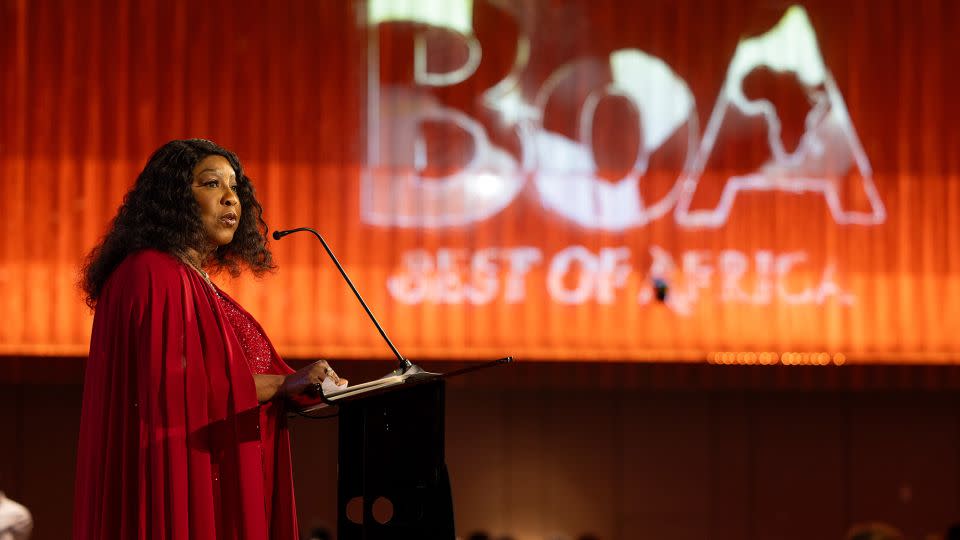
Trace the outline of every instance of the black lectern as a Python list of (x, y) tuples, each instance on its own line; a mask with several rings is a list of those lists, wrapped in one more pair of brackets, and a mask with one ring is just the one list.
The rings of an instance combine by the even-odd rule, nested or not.
[(338, 508), (338, 537), (342, 540), (455, 540), (455, 533), (450, 482), (445, 462), (445, 378), (512, 362), (512, 357), (506, 357), (442, 374), (428, 373), (417, 367), (400, 374), (395, 372), (382, 378), (341, 389), (331, 388), (319, 395), (322, 402), (304, 406), (299, 413), (309, 417), (329, 406), (339, 407)]
[(384, 331), (322, 236), (312, 228), (302, 227), (272, 233), (275, 241), (295, 232), (310, 232), (318, 239), (398, 361), (398, 368), (386, 377), (325, 394), (320, 384), (316, 385), (322, 403), (314, 408), (301, 403), (301, 415), (329, 405), (339, 406), (338, 537), (342, 540), (455, 540), (451, 490), (444, 452), (444, 378), (511, 362), (509, 357), (471, 366), (443, 375), (427, 373), (402, 356)]
[(421, 374), (398, 385), (368, 392), (337, 401), (339, 409), (338, 536), (341, 540), (417, 539), (422, 540), (453, 540), (455, 536), (452, 500), (444, 450), (444, 404), (445, 382), (443, 377)]

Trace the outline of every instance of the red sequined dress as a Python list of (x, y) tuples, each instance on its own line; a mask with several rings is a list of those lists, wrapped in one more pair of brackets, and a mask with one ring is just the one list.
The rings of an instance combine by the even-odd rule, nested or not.
[(74, 539), (131, 538), (210, 540), (297, 540), (298, 534), (285, 404), (282, 400), (258, 403), (254, 374), (286, 375), (293, 372), (279, 357), (262, 328), (240, 305), (208, 284), (202, 275), (171, 254), (149, 249), (130, 254), (109, 276), (97, 301), (85, 370), (74, 501)]
[[(265, 503), (268, 524), (275, 510), (281, 513), (290, 511), (286, 508), (278, 509), (271, 508), (279, 498), (272, 496), (278, 486), (289, 485), (292, 481), (289, 463), (289, 452), (285, 420), (285, 413), (280, 402), (274, 400), (260, 405), (260, 416), (258, 430), (261, 440), (264, 482), (264, 491), (267, 496)], [(293, 371), (277, 355), (259, 323), (234, 300), (214, 286), (216, 300), (239, 341), (249, 368), (252, 374), (277, 374), (286, 375)]]
[(238, 338), (252, 373), (257, 374), (265, 374), (269, 372), (274, 363), (274, 359), (270, 345), (256, 321), (233, 301), (218, 290), (216, 292), (217, 299), (223, 312)]

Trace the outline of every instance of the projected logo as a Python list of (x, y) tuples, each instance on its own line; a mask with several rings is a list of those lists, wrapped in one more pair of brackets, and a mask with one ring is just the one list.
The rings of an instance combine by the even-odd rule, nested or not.
[[(364, 222), (383, 226), (431, 228), (464, 225), (485, 219), (497, 213), (513, 201), (523, 184), (518, 159), (491, 141), (482, 123), (456, 108), (442, 104), (432, 93), (431, 89), (456, 85), (475, 75), (482, 53), (472, 27), (473, 1), (394, 2), (390, 0), (370, 0), (367, 4), (367, 24), (372, 27), (368, 45), (367, 146), (361, 186), (361, 211)], [(415, 23), (412, 81), (399, 74), (396, 81), (382, 82), (377, 25), (391, 23)], [(484, 96), (493, 100), (500, 88), (487, 89)], [(434, 50), (453, 50), (447, 55), (430, 54)], [(503, 86), (514, 85), (509, 75)]]
[[(727, 222), (738, 194), (756, 190), (820, 195), (837, 224), (873, 225), (885, 222), (885, 208), (872, 179), (872, 172), (840, 93), (824, 62), (807, 15), (800, 6), (790, 7), (777, 25), (763, 35), (743, 40), (737, 48), (702, 138), (698, 132), (696, 103), (686, 82), (661, 59), (636, 49), (617, 50), (605, 58), (577, 58), (555, 70), (537, 89), (524, 84), (531, 53), (530, 33), (519, 7), (509, 2), (489, 2), (518, 23), (514, 61), (506, 76), (481, 92), (479, 109), (468, 99), (449, 99), (453, 88), (477, 76), (483, 50), (473, 30), (473, 1), (402, 2), (368, 0), (365, 20), (371, 29), (368, 47), (367, 146), (361, 184), (361, 212), (364, 222), (387, 227), (436, 228), (466, 225), (491, 218), (513, 202), (529, 178), (545, 208), (588, 229), (620, 231), (643, 226), (673, 210), (675, 222), (683, 228), (718, 228)], [(744, 84), (758, 70), (789, 77), (809, 105), (794, 148), (784, 143), (784, 118), (772, 99), (747, 93)], [(728, 168), (713, 165), (720, 147), (734, 140), (746, 124), (764, 132), (765, 159), (753, 168), (733, 174), (718, 174)], [(389, 66), (380, 65), (379, 24), (406, 24), (412, 33), (413, 73), (389, 75)]]
[[(686, 83), (661, 60), (638, 50), (629, 49), (613, 52), (606, 62), (590, 59), (579, 60), (561, 68), (546, 82), (538, 94), (534, 106), (535, 111), (560, 111), (557, 127), (563, 129), (563, 112), (573, 111), (570, 134), (555, 131), (543, 122), (545, 114), (538, 115), (539, 125), (522, 139), (527, 147), (533, 146), (535, 161), (532, 177), (545, 206), (585, 227), (609, 230), (620, 230), (644, 225), (668, 212), (678, 200), (677, 185), (673, 176), (668, 179), (669, 188), (664, 194), (651, 196), (651, 190), (644, 190), (644, 183), (652, 183), (653, 177), (648, 175), (651, 159), (657, 151), (669, 145), (678, 147), (685, 160), (696, 146), (697, 120), (693, 96)], [(617, 163), (607, 144), (598, 144), (594, 137), (606, 129), (615, 133), (613, 139), (627, 139), (635, 144), (632, 148), (621, 145), (615, 149), (634, 158), (628, 163)], [(626, 114), (626, 123), (613, 117), (617, 104)], [(688, 163), (674, 163), (673, 171), (685, 169)], [(599, 109), (606, 104), (609, 109), (605, 119)], [(605, 167), (599, 166), (601, 161), (613, 161)], [(607, 125), (598, 122), (598, 117), (603, 118)]]
[[(833, 218), (839, 224), (875, 225), (885, 221), (885, 210), (872, 179), (870, 164), (862, 148), (840, 92), (824, 63), (812, 28), (804, 9), (795, 6), (790, 8), (778, 24), (764, 35), (742, 41), (736, 50), (692, 168), (684, 175), (682, 192), (676, 212), (676, 222), (685, 227), (718, 227), (726, 223), (738, 192), (746, 191), (777, 190), (789, 192), (812, 192), (822, 195)], [(709, 209), (691, 210), (691, 203), (718, 143), (726, 132), (737, 129), (736, 122), (726, 122), (732, 116), (759, 121), (766, 132), (767, 158), (758, 169), (726, 178), (717, 206)], [(811, 106), (804, 120), (804, 130), (794, 151), (788, 152), (783, 141), (781, 116), (772, 102), (764, 98), (748, 98), (744, 92), (744, 83), (748, 76), (763, 68), (791, 75)], [(841, 199), (865, 201), (868, 211), (858, 211), (847, 207)]]

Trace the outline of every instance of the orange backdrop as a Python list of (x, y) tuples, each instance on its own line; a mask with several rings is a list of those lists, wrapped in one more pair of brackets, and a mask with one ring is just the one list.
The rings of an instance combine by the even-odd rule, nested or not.
[[(956, 64), (960, 6), (950, 1), (812, 1), (791, 9), (790, 3), (753, 0), (654, 2), (605, 1), (343, 2), (36, 2), (4, 0), (0, 17), (3, 77), (0, 83), (0, 311), (0, 354), (85, 355), (91, 318), (75, 285), (79, 263), (101, 234), (148, 155), (169, 138), (206, 137), (238, 152), (255, 183), (271, 228), (314, 226), (323, 233), (402, 352), (413, 358), (482, 358), (509, 354), (526, 359), (665, 360), (775, 362), (955, 362), (960, 348), (959, 138)], [(291, 357), (388, 357), (387, 350), (314, 240), (295, 235), (272, 245), (281, 270), (263, 280), (220, 278), (263, 323), (283, 355)]]

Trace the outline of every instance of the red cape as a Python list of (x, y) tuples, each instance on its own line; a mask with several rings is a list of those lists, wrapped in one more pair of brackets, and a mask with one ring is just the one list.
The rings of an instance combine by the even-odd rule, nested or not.
[[(287, 431), (282, 403), (258, 404), (254, 381), (241, 347), (214, 294), (198, 274), (167, 253), (149, 250), (132, 254), (120, 264), (107, 281), (97, 303), (85, 378), (75, 493), (74, 539), (191, 539), (295, 540), (298, 536)], [(272, 374), (292, 372), (273, 350)]]

